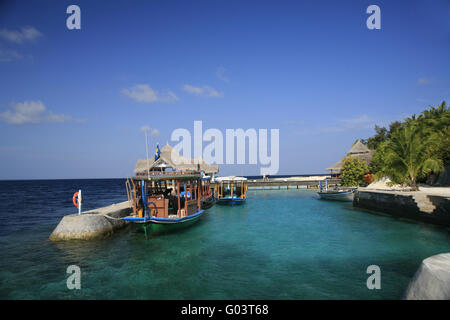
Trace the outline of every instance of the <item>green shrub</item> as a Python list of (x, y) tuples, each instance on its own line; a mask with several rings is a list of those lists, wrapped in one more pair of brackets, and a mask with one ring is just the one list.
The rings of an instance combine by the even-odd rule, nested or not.
[(341, 177), (342, 181), (341, 182), (343, 186), (358, 186), (364, 183), (364, 175), (368, 173), (369, 171), (368, 167), (365, 161), (352, 157), (345, 158), (343, 167), (341, 171)]

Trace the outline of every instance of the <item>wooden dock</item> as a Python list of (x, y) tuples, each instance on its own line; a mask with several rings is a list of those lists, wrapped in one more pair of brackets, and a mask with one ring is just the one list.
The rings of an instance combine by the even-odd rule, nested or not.
[[(249, 190), (271, 190), (294, 189), (318, 189), (320, 181), (323, 183), (323, 180), (297, 181), (293, 180), (274, 180), (264, 181), (261, 179), (257, 180), (247, 180)], [(328, 188), (334, 188), (336, 185), (339, 186), (341, 185), (341, 179), (334, 178), (330, 179), (331, 178), (327, 179), (328, 184)], [(214, 182), (211, 183), (212, 188), (214, 188)]]

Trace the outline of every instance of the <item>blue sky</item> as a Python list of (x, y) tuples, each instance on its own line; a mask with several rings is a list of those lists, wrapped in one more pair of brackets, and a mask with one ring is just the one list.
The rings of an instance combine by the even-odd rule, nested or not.
[[(203, 120), (203, 128), (234, 129), (263, 128), (280, 130), (280, 174), (326, 173), (325, 168), (341, 158), (356, 139), (372, 136), (374, 124), (387, 125), (450, 98), (450, 2), (442, 0), (422, 1), (148, 1), (59, 1), (0, 1), (0, 179), (89, 178), (123, 177), (131, 173), (137, 159), (145, 156), (145, 139), (140, 127), (149, 126), (158, 131), (150, 138), (151, 150), (157, 141), (164, 145), (175, 128), (184, 128), (193, 131), (193, 120)], [(75, 3), (81, 7), (81, 30), (67, 30), (66, 25), (66, 7)], [(368, 30), (366, 8), (373, 3), (381, 8), (381, 30)], [(221, 165), (221, 174), (259, 174), (259, 166)]]

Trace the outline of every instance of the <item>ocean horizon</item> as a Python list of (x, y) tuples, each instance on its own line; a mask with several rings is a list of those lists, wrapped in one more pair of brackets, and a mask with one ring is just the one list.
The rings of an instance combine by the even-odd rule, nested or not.
[[(0, 181), (5, 181), (3, 182), (12, 181), (41, 181), (64, 180), (113, 180), (128, 179), (125, 177), (116, 177), (114, 178), (51, 178), (21, 179), (0, 179)], [(276, 175), (272, 175), (266, 176), (270, 179), (271, 178), (282, 178), (297, 177), (320, 176), (327, 176), (331, 174), (321, 173), (319, 174), (296, 174)], [(261, 175), (243, 175), (248, 179), (261, 179), (264, 177)], [(223, 175), (216, 175), (216, 177), (225, 176)], [(234, 175), (237, 176), (242, 176), (240, 175)]]

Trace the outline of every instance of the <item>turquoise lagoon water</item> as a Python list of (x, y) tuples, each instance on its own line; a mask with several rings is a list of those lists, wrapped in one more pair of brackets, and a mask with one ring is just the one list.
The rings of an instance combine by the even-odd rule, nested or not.
[[(1, 234), (0, 298), (5, 299), (396, 299), (401, 298), (405, 288), (423, 259), (432, 255), (450, 251), (450, 233), (448, 229), (400, 220), (353, 209), (351, 203), (330, 202), (318, 200), (314, 191), (303, 190), (250, 190), (247, 203), (238, 207), (213, 206), (196, 224), (177, 232), (146, 238), (139, 228), (129, 227), (106, 240), (51, 243), (47, 238), (62, 215), (75, 211), (69, 205), (58, 203), (42, 203), (43, 211), (35, 209), (30, 213), (31, 225), (24, 217), (10, 225), (12, 209), (2, 208), (0, 217), (2, 224)], [(68, 290), (66, 286), (66, 268), (73, 264), (81, 267), (81, 290)], [(374, 264), (381, 268), (381, 290), (368, 290), (366, 268)], [(122, 200), (123, 194), (121, 179), (114, 190), (117, 200)], [(96, 196), (97, 205), (112, 199), (110, 194)], [(58, 204), (64, 209), (48, 209)], [(72, 201), (69, 193), (66, 201)], [(98, 188), (91, 187), (92, 192)]]

